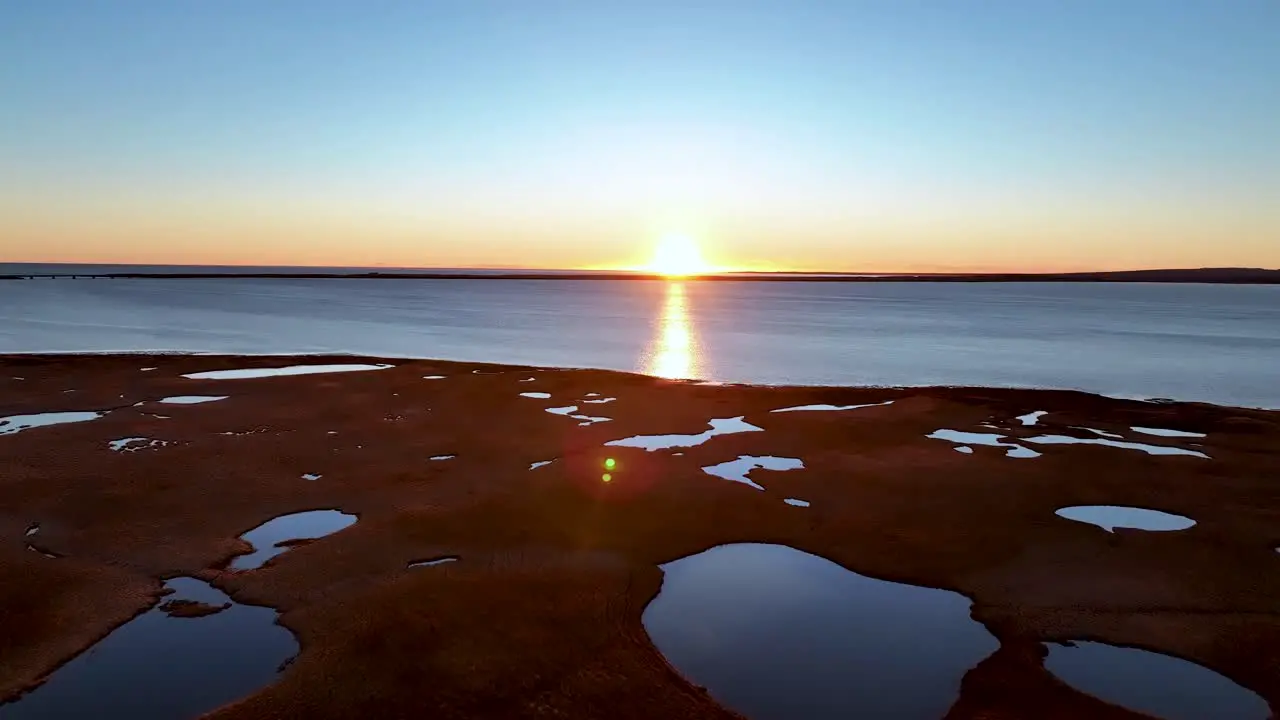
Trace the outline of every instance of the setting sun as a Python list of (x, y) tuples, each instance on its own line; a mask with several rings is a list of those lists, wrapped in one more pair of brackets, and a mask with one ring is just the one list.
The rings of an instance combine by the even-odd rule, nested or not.
[(647, 269), (655, 273), (667, 276), (680, 277), (700, 274), (712, 271), (703, 259), (695, 241), (688, 236), (679, 234), (670, 234), (662, 237), (655, 249), (654, 255)]

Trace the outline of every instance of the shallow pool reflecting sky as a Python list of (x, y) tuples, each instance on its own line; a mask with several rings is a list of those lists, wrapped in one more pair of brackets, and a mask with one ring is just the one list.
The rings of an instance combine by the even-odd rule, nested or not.
[(856, 574), (828, 560), (782, 545), (745, 543), (721, 546), (665, 564), (662, 590), (643, 612), (643, 624), (656, 647), (679, 672), (723, 704), (753, 720), (834, 720), (848, 718), (892, 718), (934, 720), (945, 715), (958, 696), (963, 675), (999, 647), (995, 638), (970, 617), (970, 599), (952, 592), (885, 581)]
[(47, 682), (11, 704), (0, 705), (0, 718), (7, 720), (55, 720), (75, 718), (144, 718), (150, 720), (185, 720), (197, 717), (257, 691), (275, 680), (282, 663), (298, 653), (299, 645), (291, 633), (276, 622), (277, 614), (272, 608), (233, 603), (228, 596), (204, 582), (191, 578), (172, 578), (165, 585), (176, 592), (162, 600), (193, 600), (216, 606), (229, 603), (231, 607), (203, 617), (171, 617), (157, 605), (117, 629), (55, 671)]

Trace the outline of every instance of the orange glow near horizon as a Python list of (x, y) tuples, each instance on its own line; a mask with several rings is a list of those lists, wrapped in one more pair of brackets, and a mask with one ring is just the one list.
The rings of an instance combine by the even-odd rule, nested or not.
[(1054, 272), (1213, 267), (1280, 267), (1280, 249), (1275, 228), (1242, 212), (1230, 224), (1232, 243), (1215, 241), (1222, 230), (1184, 205), (1174, 205), (1157, 224), (1078, 216), (1069, 223), (1052, 218), (1010, 217), (999, 227), (970, 218), (941, 218), (933, 227), (905, 227), (888, 221), (796, 227), (692, 218), (688, 235), (660, 236), (652, 222), (622, 217), (578, 223), (551, 217), (490, 224), (420, 218), (407, 213), (375, 218), (355, 207), (340, 213), (341, 207), (311, 211), (258, 210), (160, 195), (148, 207), (79, 207), (72, 198), (63, 202), (0, 192), (0, 263), (48, 263), (400, 268), (566, 269), (657, 273), (676, 278), (726, 272), (849, 272), (853, 273)]
[[(6, 80), (0, 137), (0, 263), (613, 271), (692, 280), (713, 273), (1039, 273), (1194, 268), (1280, 268), (1280, 149), (1274, 132), (1280, 45), (1272, 38), (1277, 2), (1196, 3), (1194, 12), (1115, 13), (1104, 3), (1001, 3), (986, 13), (961, 13), (942, 3), (755, 3), (731, 21), (705, 4), (574, 2), (571, 14), (513, 0), (497, 13), (487, 3), (390, 2), (383, 12), (283, 12), (275, 2), (222, 3), (206, 18), (175, 2), (87, 3), (26, 2), (0, 26)], [(848, 27), (878, 42), (841, 42)], [(1037, 43), (1008, 29), (1035, 26)]]

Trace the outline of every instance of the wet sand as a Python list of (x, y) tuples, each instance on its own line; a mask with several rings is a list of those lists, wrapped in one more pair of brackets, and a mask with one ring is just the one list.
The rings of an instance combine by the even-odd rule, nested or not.
[[(659, 565), (728, 542), (774, 542), (824, 557), (865, 576), (961, 592), (1002, 647), (968, 673), (948, 718), (1140, 718), (1062, 684), (1044, 670), (1042, 642), (1086, 639), (1150, 650), (1198, 662), (1250, 689), (1280, 710), (1280, 435), (1280, 413), (1205, 405), (1125, 401), (1073, 392), (958, 388), (898, 389), (709, 386), (614, 372), (546, 370), (460, 363), (376, 359), (117, 355), (0, 357), (0, 417), (60, 411), (111, 411), (99, 419), (0, 435), (0, 701), (22, 694), (107, 633), (160, 601), (163, 580), (188, 574), (211, 582), (238, 602), (274, 607), (303, 649), (272, 686), (213, 714), (221, 719), (389, 717), (736, 718), (679, 676), (653, 647), (640, 616), (663, 582)], [(256, 571), (232, 572), (230, 561), (250, 548), (237, 537), (279, 515), (322, 508), (356, 514), (359, 522), (333, 535), (293, 546)], [(1198, 524), (1178, 532), (1107, 531), (1053, 514), (1074, 505), (1129, 505), (1187, 516)], [(221, 369), (347, 362), (390, 363), (386, 370), (229, 380), (185, 379), (182, 374)], [(652, 452), (604, 443), (635, 435), (703, 433), (710, 419), (740, 417), (765, 431), (717, 435), (699, 445)], [(1039, 434), (1087, 436), (1077, 425), (1119, 434), (1131, 441), (1193, 449), (1211, 457), (1159, 456), (1106, 446), (1029, 444)], [(740, 456), (800, 457), (804, 470), (750, 472), (765, 492), (702, 471)], [(999, 434), (1042, 455), (1009, 458), (1004, 447), (973, 446), (971, 454), (927, 435), (941, 429)], [(1134, 435), (1131, 426), (1207, 433), (1205, 439)], [(846, 411), (769, 412), (806, 404), (865, 405), (894, 402)], [(544, 410), (568, 405), (611, 421), (587, 423)], [(108, 444), (125, 437), (169, 442), (121, 453)], [(157, 401), (183, 395), (227, 398), (185, 406)], [(458, 560), (414, 569), (409, 564), (443, 556)], [(1049, 411), (1029, 427), (1017, 418), (1038, 410)], [(601, 481), (606, 457), (616, 460), (608, 483)]]

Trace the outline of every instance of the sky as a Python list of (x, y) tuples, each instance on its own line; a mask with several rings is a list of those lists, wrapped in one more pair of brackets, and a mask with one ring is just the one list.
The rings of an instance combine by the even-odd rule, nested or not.
[(1280, 4), (1272, 0), (389, 0), (52, 1), (0, 0), (0, 261), (429, 267), (615, 268), (644, 265), (661, 237), (677, 232), (695, 240), (706, 260), (720, 268), (886, 272), (1019, 270), (1030, 271), (1219, 266), (1280, 267)]

